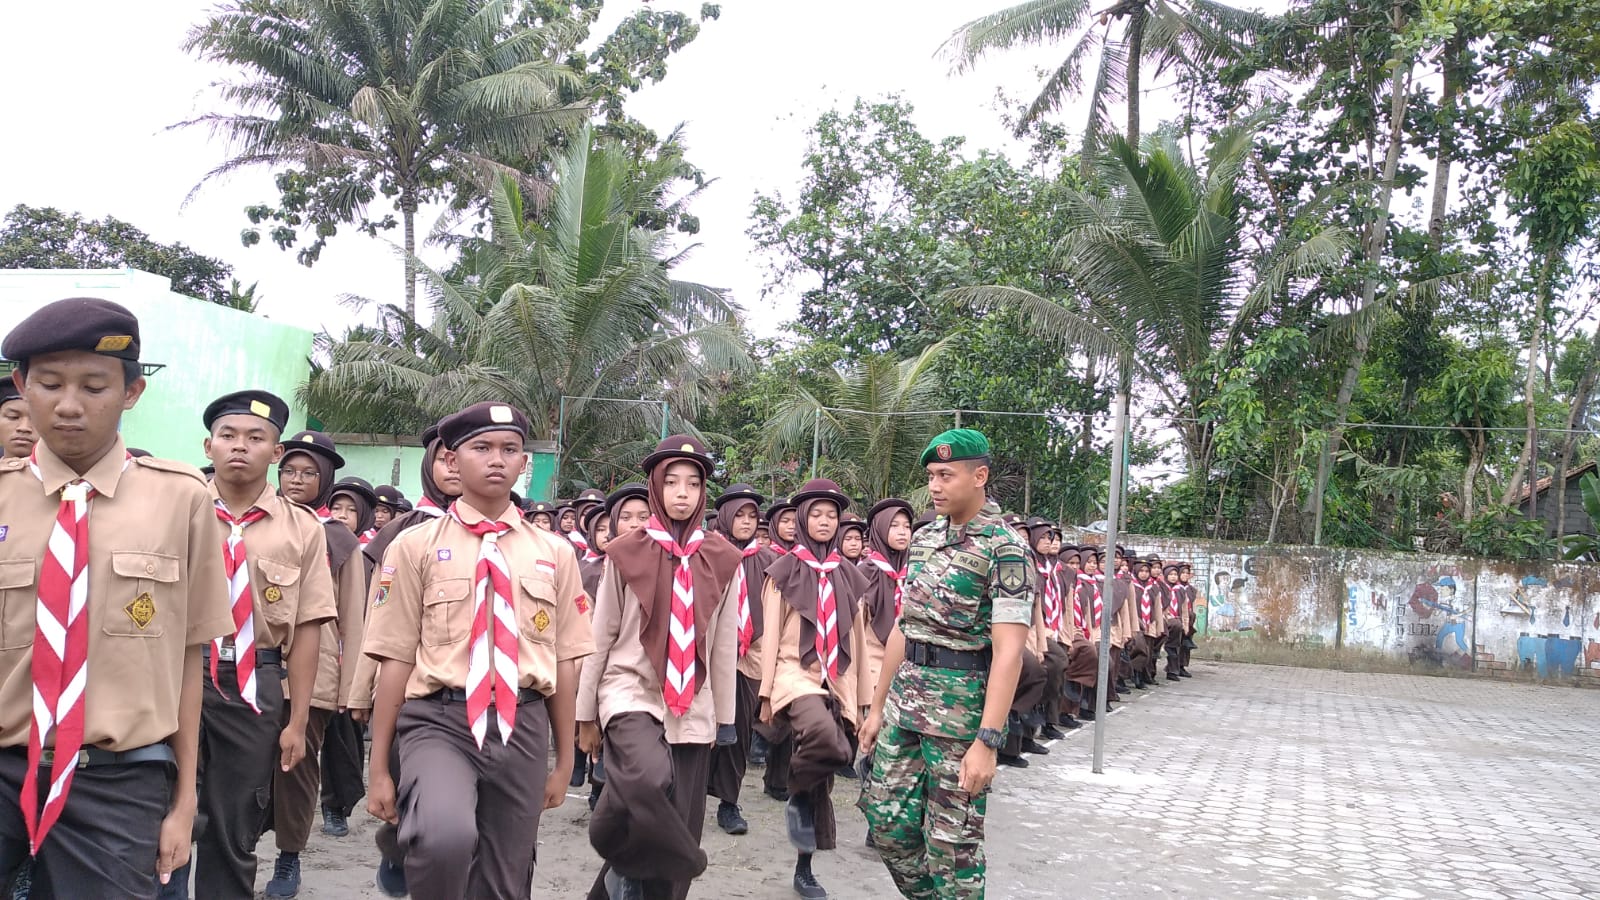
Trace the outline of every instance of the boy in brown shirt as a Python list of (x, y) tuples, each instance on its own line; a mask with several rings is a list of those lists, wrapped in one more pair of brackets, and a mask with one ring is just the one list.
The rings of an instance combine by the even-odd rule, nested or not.
[[(458, 900), (465, 897), (529, 897), (540, 814), (562, 804), (573, 763), (573, 705), (579, 659), (593, 651), (577, 562), (564, 540), (526, 524), (511, 500), (512, 486), (526, 464), (527, 417), (509, 405), (486, 401), (443, 419), (438, 429), (448, 463), (459, 474), (461, 494), (444, 515), (399, 534), (385, 553), (367, 620), (363, 651), (380, 662), (372, 719), (368, 810), (376, 817), (397, 825), (409, 891), (417, 900)], [(398, 739), (400, 784), (391, 772), (391, 746)], [(545, 776), (552, 739), (556, 756), (554, 769)]]
[[(210, 499), (198, 471), (182, 462), (130, 457), (117, 431), (121, 416), (143, 393), (138, 320), (126, 309), (102, 299), (69, 299), (45, 305), (17, 325), (0, 345), (0, 353), (19, 364), (10, 381), (23, 397), (41, 440), (28, 456), (0, 460), (0, 588), (5, 614), (0, 637), (0, 882), (7, 885), (31, 855), (35, 892), (42, 897), (148, 898), (187, 861), (196, 806), (195, 780), (201, 699), (201, 646), (231, 629)], [(62, 625), (54, 642), (36, 627), (48, 616)], [(87, 594), (75, 616), (69, 598), (77, 581)]]
[[(195, 894), (207, 900), (253, 900), (257, 862), (255, 847), (264, 827), (275, 772), (291, 770), (304, 758), (311, 697), (317, 669), (321, 625), (337, 615), (324, 528), (312, 511), (278, 494), (266, 476), (283, 455), (281, 436), (289, 415), (285, 401), (265, 391), (241, 391), (218, 398), (202, 414), (209, 435), (203, 446), (216, 471), (209, 488), (214, 504), (212, 531), (229, 583), (225, 592), (234, 628), (204, 649), (206, 673), (200, 734), (199, 799), (202, 815), (196, 829)], [(164, 886), (163, 898), (188, 897), (187, 871)]]

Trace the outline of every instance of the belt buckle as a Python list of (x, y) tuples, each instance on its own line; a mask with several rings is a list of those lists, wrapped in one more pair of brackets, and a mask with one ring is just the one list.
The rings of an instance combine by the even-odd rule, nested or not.
[[(55, 761), (56, 752), (54, 748), (42, 749), (39, 764), (40, 768), (49, 768), (53, 770)], [(74, 768), (79, 769), (87, 767), (89, 759), (89, 748), (80, 748)]]
[(236, 647), (232, 645), (225, 645), (220, 648), (218, 659), (221, 661), (228, 662), (236, 662)]

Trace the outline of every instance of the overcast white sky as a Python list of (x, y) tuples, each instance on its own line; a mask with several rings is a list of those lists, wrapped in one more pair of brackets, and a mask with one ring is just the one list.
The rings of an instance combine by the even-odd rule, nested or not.
[[(207, 85), (226, 74), (180, 52), (186, 29), (203, 18), (210, 4), (175, 0), (134, 3), (90, 0), (79, 3), (8, 3), (0, 43), (0, 120), (9, 124), (0, 156), (0, 210), (22, 203), (125, 219), (163, 241), (179, 241), (231, 263), (242, 282), (259, 281), (263, 315), (333, 331), (365, 318), (335, 304), (346, 293), (399, 302), (400, 262), (387, 240), (341, 232), (311, 270), (269, 243), (246, 249), (239, 242), (244, 205), (274, 198), (270, 173), (263, 171), (208, 185), (186, 209), (181, 202), (202, 174), (226, 158), (226, 146), (197, 129), (168, 133), (166, 126), (218, 106)], [(661, 132), (685, 121), (691, 159), (718, 181), (693, 207), (702, 220), (701, 245), (678, 276), (728, 288), (748, 308), (755, 332), (770, 335), (795, 312), (793, 295), (760, 300), (764, 266), (743, 232), (755, 192), (795, 192), (807, 126), (825, 109), (899, 92), (915, 105), (918, 124), (930, 136), (964, 135), (971, 150), (1012, 146), (992, 107), (999, 87), (1013, 97), (1032, 96), (1038, 66), (1059, 62), (1063, 48), (1031, 48), (986, 61), (974, 73), (954, 77), (934, 51), (959, 24), (1005, 3), (944, 0), (724, 0), (721, 19), (707, 24), (697, 42), (671, 60), (668, 78), (632, 99), (632, 113)], [(642, 5), (638, 0), (609, 0), (597, 35)], [(656, 7), (698, 12), (699, 0), (657, 0)], [(1075, 130), (1083, 115), (1076, 106), (1062, 115)], [(1150, 97), (1147, 128), (1164, 104)], [(427, 214), (418, 221), (423, 234), (433, 221)]]

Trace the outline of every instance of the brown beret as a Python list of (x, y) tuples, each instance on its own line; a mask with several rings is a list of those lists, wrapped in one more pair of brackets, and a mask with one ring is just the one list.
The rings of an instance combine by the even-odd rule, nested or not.
[(36, 356), (54, 352), (76, 350), (96, 353), (132, 361), (139, 360), (140, 342), (137, 318), (122, 305), (98, 298), (71, 298), (53, 302), (37, 310), (13, 328), (0, 345), (0, 353), (7, 359), (24, 363)]
[(493, 402), (482, 402), (465, 408), (441, 420), (438, 427), (440, 438), (447, 448), (454, 450), (470, 438), (480, 434), (498, 431), (511, 431), (519, 434), (526, 440), (530, 430), (528, 420), (524, 413), (509, 404)]

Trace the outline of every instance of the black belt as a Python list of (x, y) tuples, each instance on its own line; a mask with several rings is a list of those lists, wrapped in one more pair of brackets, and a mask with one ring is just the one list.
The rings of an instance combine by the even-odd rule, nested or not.
[[(416, 699), (435, 700), (442, 702), (466, 703), (468, 696), (467, 691), (462, 689), (444, 688)], [(531, 688), (523, 688), (518, 690), (517, 701), (518, 705), (541, 702), (545, 699), (545, 695)]]
[(905, 644), (905, 660), (917, 665), (927, 667), (966, 671), (988, 671), (993, 653), (988, 649), (972, 651), (956, 650), (937, 645), (906, 639)]
[[(281, 648), (258, 648), (255, 652), (256, 665), (281, 665), (283, 660)], [(224, 646), (219, 661), (231, 663), (236, 661), (235, 656), (236, 648), (231, 646)], [(203, 652), (203, 660), (208, 666), (212, 653), (211, 646), (207, 645), (202, 648)]]
[[(176, 764), (175, 754), (170, 745), (161, 742), (121, 751), (112, 751), (94, 747), (81, 748), (77, 755), (76, 768), (151, 763)], [(40, 768), (51, 768), (55, 761), (55, 749), (46, 747), (41, 753)], [(12, 747), (11, 752), (27, 757), (27, 747)]]

